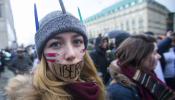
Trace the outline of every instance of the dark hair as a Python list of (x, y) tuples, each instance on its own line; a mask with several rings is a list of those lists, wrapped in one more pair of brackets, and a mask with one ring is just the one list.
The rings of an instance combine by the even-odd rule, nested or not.
[(154, 36), (154, 33), (150, 31), (146, 31), (148, 32), (144, 32), (144, 34)]
[(125, 32), (121, 33), (123, 32), (119, 33), (115, 36), (115, 46), (117, 49), (119, 45), (126, 39), (130, 36), (130, 34)]
[(100, 46), (104, 43), (105, 39), (108, 43), (109, 41), (108, 37), (103, 37), (98, 41), (97, 45)]
[(149, 54), (153, 52), (155, 47), (154, 44), (156, 41), (157, 40), (153, 37), (149, 35), (145, 35), (141, 34), (143, 35), (137, 35), (131, 36), (128, 38), (118, 47), (116, 55), (119, 61), (121, 66), (129, 65), (135, 67), (139, 67), (137, 66), (141, 67), (144, 60)]
[(106, 39), (107, 42), (109, 42), (109, 38), (107, 37), (102, 37), (102, 41), (103, 43)]

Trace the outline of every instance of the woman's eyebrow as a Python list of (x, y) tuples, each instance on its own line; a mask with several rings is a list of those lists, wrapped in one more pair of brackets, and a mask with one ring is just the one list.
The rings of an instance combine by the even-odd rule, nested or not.
[(61, 40), (64, 38), (57, 36), (55, 37), (54, 37), (51, 39)]
[(75, 34), (77, 35), (73, 35), (73, 38), (80, 37), (82, 35)]

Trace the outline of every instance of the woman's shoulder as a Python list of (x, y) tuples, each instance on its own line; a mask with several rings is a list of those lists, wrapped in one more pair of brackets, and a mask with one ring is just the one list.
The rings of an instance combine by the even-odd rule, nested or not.
[(140, 96), (139, 98), (138, 92), (136, 88), (137, 87), (132, 86), (134, 87), (127, 87), (119, 83), (114, 83), (112, 84), (107, 87), (108, 95), (110, 99), (111, 100), (119, 99), (126, 100), (139, 100)]
[(107, 87), (108, 91), (113, 92), (121, 91), (119, 92), (117, 92), (121, 94), (122, 93), (130, 93), (131, 91), (131, 89), (122, 85), (123, 84), (118, 83), (114, 83), (112, 84)]
[(9, 80), (9, 81), (6, 87), (5, 88), (5, 92), (7, 99), (8, 100), (41, 100), (39, 99), (41, 96), (39, 92), (39, 91), (36, 90), (32, 83), (32, 77), (28, 75), (17, 75), (17, 76)]

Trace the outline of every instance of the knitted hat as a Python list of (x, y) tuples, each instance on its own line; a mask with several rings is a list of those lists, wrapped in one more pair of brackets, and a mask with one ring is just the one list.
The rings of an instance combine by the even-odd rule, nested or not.
[(67, 32), (74, 32), (79, 34), (83, 36), (84, 40), (85, 46), (87, 49), (87, 45), (88, 41), (86, 33), (86, 29), (82, 22), (81, 22), (76, 18), (70, 14), (68, 13), (64, 13), (60, 11), (56, 11), (52, 12), (47, 15), (42, 19), (40, 23), (38, 32), (35, 35), (35, 42), (37, 54), (39, 59), (41, 59), (41, 58), (43, 51), (44, 48), (49, 39), (50, 39), (56, 35), (60, 33)]

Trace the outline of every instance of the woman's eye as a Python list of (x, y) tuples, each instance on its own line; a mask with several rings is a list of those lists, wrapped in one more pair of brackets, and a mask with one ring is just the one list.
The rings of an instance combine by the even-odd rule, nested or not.
[(55, 42), (51, 44), (50, 47), (56, 49), (62, 48), (61, 47), (62, 44), (59, 42)]
[(83, 40), (78, 39), (74, 39), (76, 40), (73, 40), (73, 44), (76, 46), (81, 46), (79, 45), (83, 44)]

